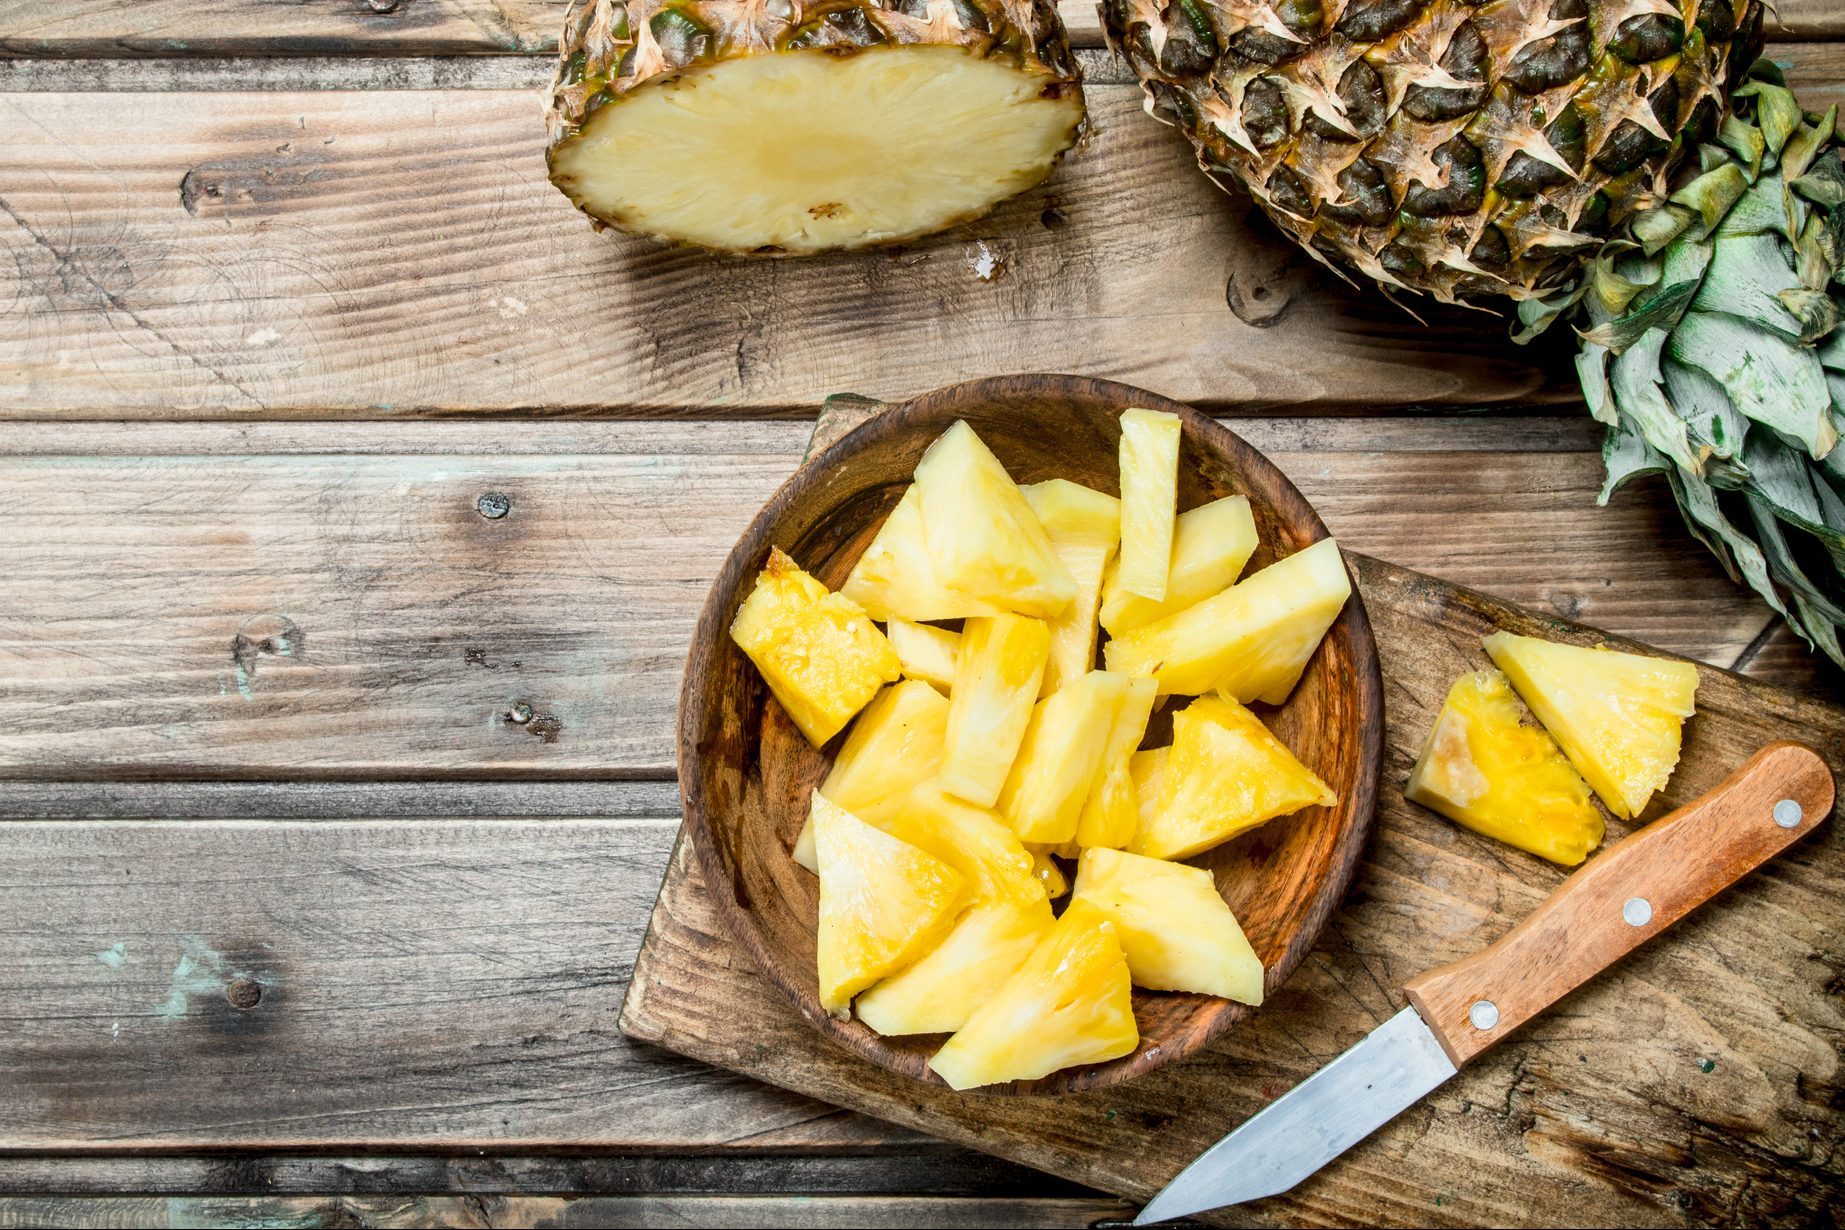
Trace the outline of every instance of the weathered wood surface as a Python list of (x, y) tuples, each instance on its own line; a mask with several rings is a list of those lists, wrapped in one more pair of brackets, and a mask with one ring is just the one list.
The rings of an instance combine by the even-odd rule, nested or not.
[[(321, 425), (9, 426), (1, 440), (0, 499), (8, 510), (7, 581), (0, 589), (0, 778), (239, 777), (671, 776), (673, 711), (691, 626), (717, 568), (750, 518), (800, 461), (808, 425), (764, 423), (637, 423)], [(1769, 625), (1767, 608), (1729, 582), (1683, 530), (1664, 490), (1643, 484), (1596, 509), (1601, 464), (1582, 420), (1472, 418), (1237, 422), (1288, 473), (1346, 545), (1718, 664), (1728, 664)], [(484, 518), (479, 501), (496, 492), (510, 501), (506, 517)]]
[[(1838, 1112), (1845, 1058), (1845, 832), (1836, 813), (1827, 826), (1503, 1043), (1410, 1111), (1295, 1191), (1224, 1217), (1256, 1224), (1579, 1225), (1806, 1224), (1825, 1221), (1845, 1198), (1845, 1121)], [(1372, 561), (1357, 560), (1358, 574), (1384, 663), (1389, 723), (1378, 831), (1354, 889), (1313, 955), (1280, 994), (1197, 1058), (1105, 1090), (1059, 1098), (961, 1096), (873, 1068), (842, 1049), (814, 1045), (812, 1032), (727, 935), (683, 842), (676, 852), (621, 1021), (625, 1032), (696, 1057), (1139, 1199), (1148, 1196), (1209, 1143), (1403, 1007), (1402, 983), (1414, 973), (1474, 952), (1536, 906), (1566, 873), (1404, 803), (1398, 790), (1453, 676), (1484, 664), (1477, 637), (1492, 627), (1588, 641), (1595, 634)], [(1707, 669), (1679, 770), (1656, 808), (1675, 806), (1709, 789), (1764, 741), (1800, 736), (1845, 765), (1845, 709)]]

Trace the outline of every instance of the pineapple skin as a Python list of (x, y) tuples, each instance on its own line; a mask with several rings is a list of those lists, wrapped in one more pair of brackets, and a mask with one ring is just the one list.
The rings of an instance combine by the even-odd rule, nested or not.
[(1084, 852), (1079, 868), (1072, 900), (1094, 905), (1115, 923), (1134, 984), (1149, 989), (1215, 995), (1256, 1006), (1263, 1000), (1265, 969), (1207, 870), (1115, 850), (1097, 849)]
[(1102, 0), (1105, 35), (1142, 81), (1148, 113), (1187, 132), (1204, 172), (1222, 186), (1247, 189), (1276, 224), (1322, 262), (1356, 271), (1384, 287), (1425, 292), (1445, 302), (1476, 297), (1534, 298), (1567, 281), (1626, 217), (1668, 191), (1670, 175), (1725, 112), (1724, 102), (1759, 49), (1762, 5), (1755, 0), (1660, 5), (1656, 0), (1510, 0), (1327, 4), (1261, 0)]

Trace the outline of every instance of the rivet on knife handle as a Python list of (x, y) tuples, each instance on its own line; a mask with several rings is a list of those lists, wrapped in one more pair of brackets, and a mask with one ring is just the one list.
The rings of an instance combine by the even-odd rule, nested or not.
[(1418, 976), (1406, 985), (1408, 997), (1455, 1064), (1461, 1065), (1822, 823), (1831, 811), (1834, 794), (1831, 772), (1816, 752), (1800, 744), (1785, 742), (1768, 745), (1722, 783), (1696, 801), (1640, 829), (1579, 869), (1531, 914), (1484, 951)]

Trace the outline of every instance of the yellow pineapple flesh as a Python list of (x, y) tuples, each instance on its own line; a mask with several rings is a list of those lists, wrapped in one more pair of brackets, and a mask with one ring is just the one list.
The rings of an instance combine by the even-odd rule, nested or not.
[(1161, 694), (1197, 695), (1216, 689), (1238, 702), (1283, 703), (1350, 595), (1350, 581), (1336, 543), (1328, 538), (1284, 558), (1226, 590), (1177, 613), (1115, 637), (1105, 646), (1107, 669), (1156, 677)]
[(1099, 775), (1079, 819), (1075, 841), (1079, 848), (1122, 848), (1131, 842), (1138, 828), (1139, 811), (1137, 791), (1131, 771), (1131, 758), (1143, 738), (1156, 698), (1157, 684), (1150, 676), (1131, 677), (1102, 753)]
[(1215, 995), (1253, 1005), (1262, 1003), (1265, 969), (1207, 870), (1115, 850), (1091, 849), (1081, 858), (1072, 901), (1092, 904), (1114, 922), (1135, 985), (1150, 989)]
[(1074, 839), (1082, 812), (1104, 763), (1103, 755), (1130, 682), (1126, 676), (1093, 670), (1060, 691), (1038, 702), (997, 804), (999, 811), (1023, 841), (1053, 845)]
[(1007, 607), (946, 587), (938, 577), (925, 542), (919, 491), (912, 483), (851, 570), (839, 592), (861, 606), (872, 619), (885, 622), (897, 617), (916, 622), (988, 616), (1007, 612)]
[(1064, 896), (1069, 890), (1069, 880), (1053, 856), (1055, 848), (1039, 844), (1028, 844), (1026, 848), (1033, 856), (1033, 874), (1048, 898), (1054, 901)]
[(923, 956), (946, 934), (966, 900), (967, 880), (948, 864), (876, 828), (831, 803), (816, 790), (811, 800), (820, 878), (817, 967), (821, 1006), (833, 1016), (847, 1017), (854, 994)]
[(1053, 543), (1085, 541), (1112, 546), (1119, 542), (1121, 506), (1117, 498), (1078, 483), (1063, 479), (1053, 479), (1020, 487), (1038, 520)]
[[(879, 827), (903, 806), (912, 789), (940, 771), (949, 702), (928, 684), (915, 680), (903, 680), (889, 687), (871, 702), (853, 725), (820, 790), (832, 803)], [(798, 837), (793, 856), (797, 864), (817, 873), (811, 811)]]
[(952, 866), (967, 880), (975, 901), (1011, 900), (1028, 902), (1046, 897), (1036, 877), (1034, 857), (995, 812), (950, 795), (934, 779), (918, 784), (884, 827), (889, 833)]
[(946, 791), (989, 808), (997, 801), (1030, 722), (1049, 652), (1050, 638), (1047, 625), (1041, 620), (1013, 614), (966, 620), (950, 701), (941, 783)]
[(1073, 901), (1015, 972), (988, 997), (930, 1061), (930, 1067), (956, 1090), (1040, 1077), (1069, 1066), (1101, 1062), (1133, 1052), (1139, 1038), (1132, 1007), (1131, 977), (1114, 924), (1094, 906)]
[(1058, 555), (1076, 583), (1076, 596), (1066, 609), (1050, 621), (1052, 649), (1040, 692), (1045, 697), (1059, 690), (1094, 668), (1098, 630), (1096, 618), (1104, 575), (1119, 541), (1119, 501), (1114, 497), (1060, 478), (1022, 488)]
[(1666, 785), (1679, 759), (1683, 720), (1694, 715), (1699, 672), (1691, 663), (1605, 649), (1573, 646), (1499, 632), (1483, 639), (1488, 654), (1610, 811), (1623, 819), (1640, 816), (1653, 794)]
[(1174, 738), (1155, 812), (1138, 832), (1130, 851), (1157, 859), (1186, 858), (1270, 820), (1311, 805), (1332, 806), (1338, 797), (1249, 711), (1232, 701), (1208, 696), (1199, 698), (1174, 716)]
[(927, 682), (945, 695), (950, 691), (961, 642), (961, 633), (927, 624), (917, 623), (897, 616), (889, 616), (885, 633), (900, 661), (904, 675), (908, 678)]
[(729, 634), (757, 666), (776, 699), (815, 748), (827, 743), (887, 684), (901, 677), (901, 664), (888, 641), (856, 603), (842, 595), (832, 593), (776, 547), (732, 623)]
[(1120, 487), (1122, 495), (1120, 560), (1117, 583), (1128, 592), (1157, 603), (1165, 600), (1172, 555), (1172, 544), (1176, 515), (1177, 479), (1181, 424), (1176, 414), (1131, 407), (1120, 415), (1121, 434), (1118, 452)]
[[(1134, 786), (1138, 819), (1136, 834), (1150, 828), (1164, 790), (1167, 768), (1172, 750), (1170, 746), (1135, 751), (1129, 759), (1130, 776)], [(1136, 848), (1131, 840), (1124, 848)]]
[(1258, 536), (1249, 501), (1245, 496), (1228, 496), (1178, 515), (1174, 529), (1171, 562), (1165, 599), (1156, 602), (1129, 591), (1120, 583), (1118, 558), (1106, 573), (1098, 622), (1113, 637), (1172, 615), (1231, 587), (1258, 546)]
[(1589, 789), (1545, 731), (1522, 723), (1518, 706), (1503, 673), (1489, 670), (1465, 674), (1452, 685), (1403, 793), (1407, 797), (1477, 832), (1563, 865), (1578, 865), (1602, 841), (1605, 823), (1591, 801)]

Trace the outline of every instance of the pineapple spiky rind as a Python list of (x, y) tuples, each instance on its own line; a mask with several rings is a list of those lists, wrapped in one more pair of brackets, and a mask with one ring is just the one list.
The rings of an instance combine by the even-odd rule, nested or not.
[(1263, 1001), (1264, 967), (1207, 870), (1115, 850), (1093, 849), (1083, 854), (1071, 899), (1096, 906), (1114, 922), (1135, 985), (1151, 989), (1216, 995), (1255, 1006)]

